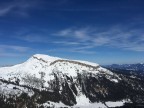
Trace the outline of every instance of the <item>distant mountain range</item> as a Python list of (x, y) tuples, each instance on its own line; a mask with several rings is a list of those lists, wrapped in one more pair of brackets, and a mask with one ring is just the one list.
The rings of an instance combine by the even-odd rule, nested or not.
[(144, 71), (144, 63), (137, 63), (135, 64), (118, 64), (106, 65), (105, 67), (119, 69), (127, 70), (138, 71)]
[(133, 106), (135, 107), (144, 105), (144, 86), (143, 79), (137, 76), (132, 77), (132, 75), (123, 74), (123, 71), (116, 71), (111, 68), (107, 69), (102, 67), (98, 64), (85, 61), (75, 60), (70, 60), (57, 57), (54, 57), (46, 55), (38, 54), (34, 55), (24, 63), (9, 67), (0, 67), (0, 102), (1, 108), (64, 108), (62, 107), (71, 108), (97, 108), (102, 107), (100, 108), (115, 107), (128, 107)]
[(102, 66), (112, 71), (116, 71), (114, 72), (125, 74), (139, 77), (144, 78), (144, 63), (138, 63), (134, 64), (115, 64)]

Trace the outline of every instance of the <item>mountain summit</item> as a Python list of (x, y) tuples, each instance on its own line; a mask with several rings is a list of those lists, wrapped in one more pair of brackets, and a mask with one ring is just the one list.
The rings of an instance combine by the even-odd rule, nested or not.
[[(86, 61), (75, 60), (63, 59), (62, 58), (39, 54), (35, 54), (29, 59), (25, 62), (11, 67), (4, 67), (0, 68), (0, 91), (2, 100), (6, 100), (7, 100), (11, 108), (21, 108), (25, 106), (28, 108), (32, 108), (39, 107), (37, 108), (58, 107), (67, 107), (71, 106), (76, 107), (112, 107), (121, 106), (128, 102), (135, 103), (139, 103), (143, 102), (144, 90), (144, 85), (141, 79), (135, 78), (135, 79), (124, 75), (115, 73), (108, 70), (95, 63), (93, 63)], [(5, 104), (5, 102), (1, 101), (1, 103)], [(14, 103), (18, 101), (18, 105)], [(9, 99), (13, 99), (10, 101), (9, 103)], [(32, 107), (29, 106), (31, 103)], [(23, 106), (21, 107), (17, 105)]]

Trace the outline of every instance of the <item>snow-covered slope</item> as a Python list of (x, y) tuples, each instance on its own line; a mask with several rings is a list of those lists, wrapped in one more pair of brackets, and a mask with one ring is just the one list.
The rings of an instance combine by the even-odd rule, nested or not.
[[(0, 68), (0, 78), (7, 79), (5, 80), (11, 79), (11, 82), (14, 78), (15, 77), (20, 79), (26, 76), (30, 75), (34, 76), (38, 78), (41, 78), (41, 72), (44, 72), (46, 74), (45, 77), (45, 81), (47, 81), (52, 80), (50, 79), (54, 77), (53, 76), (52, 74), (54, 70), (58, 71), (63, 72), (61, 73), (74, 77), (72, 76), (77, 76), (77, 73), (81, 72), (86, 71), (96, 74), (99, 74), (101, 70), (101, 73), (104, 73), (109, 75), (113, 75), (113, 73), (108, 70), (101, 67), (98, 64), (85, 61), (73, 60), (69, 60), (56, 57), (49, 56), (47, 55), (38, 54), (34, 55), (29, 59), (25, 62), (21, 64), (16, 65), (11, 67), (4, 67)], [(110, 79), (113, 81), (117, 82), (116, 79)], [(25, 82), (19, 82), (22, 84)], [(20, 81), (22, 81), (21, 79)]]
[[(1, 91), (4, 95), (8, 96), (9, 94), (19, 96), (21, 96), (21, 93), (26, 93), (30, 97), (40, 101), (40, 102), (35, 105), (39, 106), (43, 105), (48, 106), (55, 106), (55, 107), (59, 106), (63, 107), (64, 106), (79, 106), (84, 107), (91, 106), (95, 105), (105, 107), (109, 105), (112, 106), (111, 103), (116, 106), (116, 104), (112, 101), (116, 101), (122, 104), (126, 102), (127, 100), (131, 101), (130, 97), (126, 96), (128, 92), (121, 88), (125, 87), (129, 84), (129, 89), (134, 90), (132, 89), (136, 88), (142, 92), (143, 92), (143, 85), (137, 85), (138, 81), (134, 81), (122, 75), (119, 75), (101, 67), (99, 64), (93, 63), (87, 61), (71, 60), (39, 54), (35, 54), (29, 59), (25, 62), (11, 67), (4, 67), (0, 68), (0, 85)], [(5, 92), (9, 90), (11, 92)], [(121, 93), (124, 95), (119, 95)], [(2, 91), (7, 90), (4, 92)]]

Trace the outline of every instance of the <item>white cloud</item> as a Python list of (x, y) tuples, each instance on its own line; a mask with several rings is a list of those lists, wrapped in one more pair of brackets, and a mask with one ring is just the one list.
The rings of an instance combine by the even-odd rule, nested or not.
[[(28, 10), (33, 8), (36, 9), (47, 9), (47, 6), (57, 6), (62, 5), (66, 3), (67, 3), (68, 0), (60, 0), (54, 1), (56, 0), (52, 1), (54, 0), (10, 0), (8, 1), (6, 0), (0, 4), (0, 16), (4, 16), (12, 13), (13, 14), (17, 14), (23, 16), (28, 16), (29, 14), (28, 15)], [(48, 9), (51, 10), (57, 10), (55, 9)]]
[(69, 45), (77, 45), (82, 44), (80, 42), (68, 41), (52, 41), (54, 42), (50, 42), (56, 44)]
[(25, 16), (27, 16), (27, 10), (31, 8), (35, 5), (34, 2), (25, 0), (12, 0), (14, 1), (5, 2), (1, 4), (0, 5), (0, 16), (4, 16), (10, 14), (11, 13), (20, 15)]
[(63, 50), (73, 52), (79, 52), (84, 53), (91, 52), (93, 53), (97, 47), (101, 47), (102, 46), (110, 48), (116, 48), (125, 50), (138, 51), (144, 51), (144, 32), (143, 28), (135, 28), (122, 25), (118, 25), (120, 26), (114, 26), (107, 28), (90, 27), (77, 28), (75, 27), (61, 30), (51, 34), (48, 32), (46, 33), (45, 31), (44, 33), (41, 31), (35, 34), (34, 32), (34, 34), (30, 32), (26, 32), (18, 34), (16, 38), (24, 41), (41, 44), (45, 44), (56, 45), (57, 47), (57, 49), (64, 48), (68, 48)]
[(16, 37), (19, 39), (22, 40), (29, 42), (48, 42), (48, 39), (46, 37), (34, 34), (30, 34), (28, 35)]
[(85, 47), (80, 47), (76, 48), (72, 47), (73, 48), (59, 48), (47, 50), (47, 52), (59, 52), (57, 53), (62, 52), (64, 53), (65, 51), (66, 53), (69, 52), (75, 52), (73, 53), (77, 52), (75, 53), (88, 54), (96, 54), (96, 52), (94, 51), (89, 51), (84, 48)]
[(78, 28), (72, 28), (63, 30), (56, 33), (54, 34), (58, 36), (63, 36), (68, 38), (71, 39), (75, 39), (76, 42), (83, 43), (87, 44), (88, 45), (83, 47), (93, 48), (99, 46), (105, 46), (110, 47), (119, 48), (127, 50), (138, 51), (144, 51), (144, 29), (142, 28), (133, 28), (120, 25), (121, 26), (116, 26), (105, 29), (99, 29), (95, 27)]
[(96, 52), (94, 51), (84, 50), (86, 49), (82, 50), (73, 49), (69, 51), (72, 52), (73, 52), (85, 54), (96, 54)]
[(76, 38), (82, 41), (84, 40), (88, 40), (89, 39), (88, 35), (89, 33), (89, 29), (87, 28), (78, 29), (74, 28), (72, 28), (68, 29), (62, 30), (58, 32), (53, 34), (53, 35), (58, 36), (63, 36), (69, 38)]
[(53, 34), (53, 35), (66, 36), (67, 36), (67, 35), (72, 33), (72, 30), (70, 29), (64, 29), (66, 30), (62, 30), (58, 32)]
[(2, 16), (6, 14), (11, 11), (11, 10), (13, 7), (14, 6), (10, 6), (2, 8), (0, 10), (0, 16)]
[(20, 57), (25, 56), (30, 52), (31, 48), (22, 46), (8, 45), (0, 45), (0, 57)]
[(6, 51), (11, 50), (19, 52), (25, 52), (29, 50), (31, 48), (21, 46), (7, 45), (0, 45), (0, 52), (2, 52)]
[(18, 57), (25, 56), (25, 54), (12, 53), (6, 52), (2, 52), (4, 53), (0, 53), (0, 57)]

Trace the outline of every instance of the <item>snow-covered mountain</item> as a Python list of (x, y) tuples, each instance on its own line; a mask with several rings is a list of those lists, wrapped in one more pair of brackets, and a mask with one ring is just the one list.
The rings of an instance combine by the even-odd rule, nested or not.
[(106, 67), (117, 69), (129, 70), (136, 71), (140, 71), (144, 72), (144, 63), (138, 63), (134, 64), (117, 64), (107, 65)]
[[(24, 107), (31, 108), (40, 107), (38, 108), (57, 107), (55, 108), (62, 107), (67, 107), (71, 106), (76, 107), (87, 107), (85, 108), (92, 107), (94, 108), (99, 107), (113, 107), (125, 105), (123, 104), (127, 102), (136, 103), (142, 103), (144, 99), (144, 85), (141, 79), (137, 78), (133, 78), (120, 74), (115, 73), (103, 68), (98, 64), (85, 61), (73, 60), (64, 59), (50, 56), (46, 55), (37, 54), (34, 55), (24, 63), (9, 67), (0, 67), (0, 93), (1, 99), (0, 104), (9, 105), (13, 108), (20, 108)], [(5, 104), (5, 100), (8, 100), (7, 104)]]
[(144, 63), (137, 63), (135, 64), (119, 64), (105, 65), (104, 67), (108, 69), (114, 71), (118, 71), (116, 72), (126, 74), (133, 77), (136, 76), (142, 78), (144, 78)]

